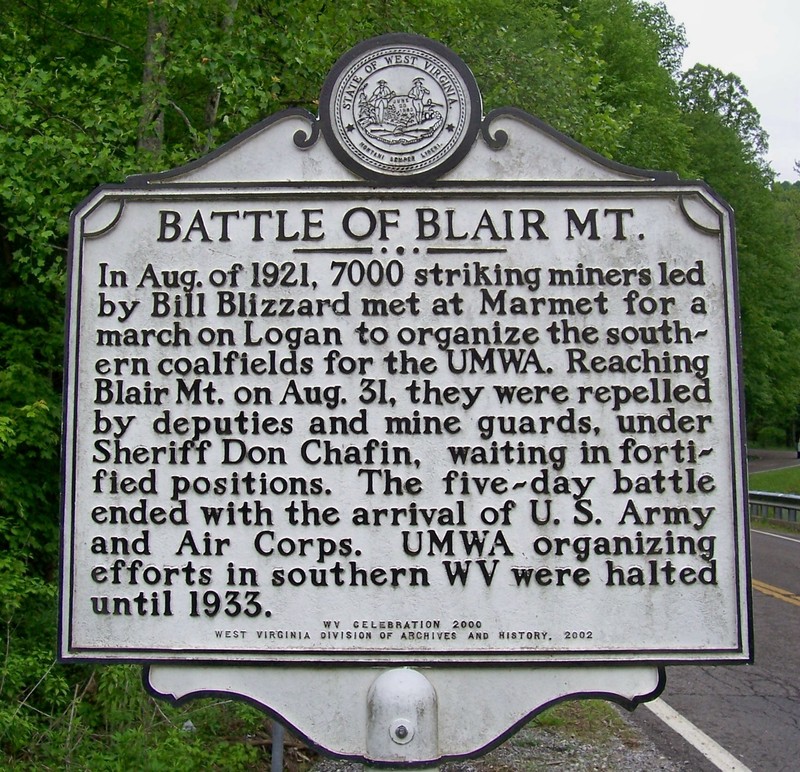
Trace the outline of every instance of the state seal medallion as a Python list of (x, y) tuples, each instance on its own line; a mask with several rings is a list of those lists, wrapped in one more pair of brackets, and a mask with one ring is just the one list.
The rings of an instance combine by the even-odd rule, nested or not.
[(463, 61), (445, 46), (420, 36), (392, 34), (365, 41), (342, 57), (333, 68), (323, 88), (320, 106), (322, 130), (328, 144), (342, 163), (364, 178), (382, 182), (424, 181), (434, 179), (455, 166), (466, 154), (474, 141), (481, 118), (481, 99), (474, 77)]

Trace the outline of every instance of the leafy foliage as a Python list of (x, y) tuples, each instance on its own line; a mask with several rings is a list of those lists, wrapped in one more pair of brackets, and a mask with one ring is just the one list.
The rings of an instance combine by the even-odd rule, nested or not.
[(788, 427), (795, 420), (800, 390), (800, 365), (796, 353), (800, 338), (796, 307), (800, 291), (800, 265), (797, 258), (798, 235), (796, 228), (787, 227), (788, 209), (776, 206), (776, 192), (771, 188), (772, 173), (764, 159), (767, 143), (757, 112), (747, 98), (746, 90), (737, 77), (699, 64), (687, 72), (681, 80), (681, 98), (686, 122), (691, 130), (691, 149), (696, 174), (710, 183), (734, 208), (736, 215), (746, 397), (749, 434), (754, 438), (766, 426)]

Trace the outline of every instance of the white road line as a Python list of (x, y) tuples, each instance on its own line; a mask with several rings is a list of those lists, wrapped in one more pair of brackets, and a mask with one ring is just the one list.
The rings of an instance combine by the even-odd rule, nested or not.
[(668, 705), (661, 698), (642, 704), (680, 735), (720, 770), (727, 772), (751, 772), (751, 770), (687, 719)]
[(766, 532), (759, 530), (755, 529), (751, 529), (751, 533), (755, 533), (781, 539), (790, 541), (796, 543), (800, 543), (800, 539), (789, 536), (779, 534), (771, 532)]

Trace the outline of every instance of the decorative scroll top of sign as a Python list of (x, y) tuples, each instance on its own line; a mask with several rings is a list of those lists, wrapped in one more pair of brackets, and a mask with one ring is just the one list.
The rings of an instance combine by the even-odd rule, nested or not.
[(329, 145), (343, 164), (364, 178), (379, 181), (418, 181), (435, 178), (451, 169), (463, 159), (473, 142), (481, 119), (481, 99), (474, 77), (462, 60), (442, 45), (418, 36), (389, 35), (364, 42), (343, 56), (330, 73), (321, 96), (322, 127)]

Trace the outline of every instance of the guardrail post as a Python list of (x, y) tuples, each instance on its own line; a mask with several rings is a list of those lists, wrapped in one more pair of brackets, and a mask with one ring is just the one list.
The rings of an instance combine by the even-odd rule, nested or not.
[(748, 499), (748, 510), (751, 518), (756, 517), (787, 523), (800, 523), (800, 495), (759, 491), (750, 491)]

